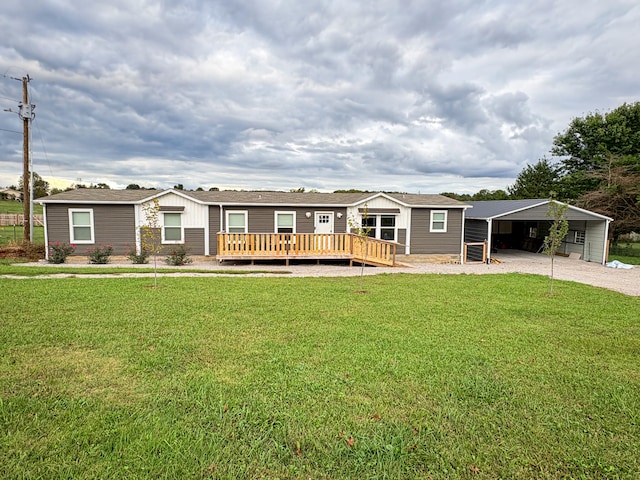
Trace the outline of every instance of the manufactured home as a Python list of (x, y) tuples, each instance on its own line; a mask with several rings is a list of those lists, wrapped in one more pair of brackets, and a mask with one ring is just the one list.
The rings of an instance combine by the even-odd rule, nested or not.
[[(256, 191), (111, 190), (107, 189), (77, 189), (38, 199), (44, 206), (46, 242), (73, 243), (76, 247), (75, 255), (84, 255), (87, 249), (102, 243), (114, 246), (114, 255), (123, 255), (133, 247), (141, 249), (140, 229), (149, 223), (144, 208), (154, 202), (158, 205), (158, 224), (161, 241), (168, 251), (177, 244), (187, 244), (191, 254), (212, 257), (219, 261), (232, 260), (283, 259), (349, 259), (377, 265), (395, 265), (397, 255), (417, 255), (462, 262), (465, 212), (469, 205), (441, 195), (386, 193), (312, 193)], [(365, 252), (353, 231), (363, 227), (368, 233)]]

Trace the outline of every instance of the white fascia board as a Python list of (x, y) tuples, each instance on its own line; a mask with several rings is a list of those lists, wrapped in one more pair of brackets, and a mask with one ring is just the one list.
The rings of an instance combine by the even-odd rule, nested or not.
[(357, 202), (352, 205), (354, 207), (370, 201), (381, 197), (386, 199), (392, 202), (400, 205), (405, 207), (409, 207), (413, 206), (409, 204), (389, 195), (383, 192), (378, 192), (371, 196)]
[(156, 194), (142, 199), (138, 201), (132, 203), (138, 204), (142, 204), (172, 193), (178, 196), (198, 204), (204, 205), (213, 204), (209, 202), (204, 202), (200, 200), (190, 196), (182, 191), (173, 189), (169, 189), (160, 192)]

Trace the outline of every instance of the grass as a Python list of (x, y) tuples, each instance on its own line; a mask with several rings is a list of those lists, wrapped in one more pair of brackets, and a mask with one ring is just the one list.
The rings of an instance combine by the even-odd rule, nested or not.
[[(24, 204), (20, 202), (11, 200), (4, 200), (0, 199), (0, 213), (16, 213), (20, 214), (24, 213)], [(33, 210), (34, 214), (42, 214), (43, 210), (43, 206), (34, 202), (33, 206)]]
[[(8, 245), (14, 243), (22, 243), (24, 239), (24, 227), (20, 226), (0, 226), (0, 246)], [(33, 232), (34, 243), (39, 244), (44, 244), (44, 227), (34, 225)]]
[(640, 299), (575, 283), (556, 281), (556, 296), (547, 297), (548, 278), (529, 275), (393, 275), (366, 277), (367, 294), (358, 294), (356, 278), (162, 278), (159, 290), (149, 289), (150, 279), (0, 279), (3, 300), (0, 307), (0, 472), (3, 478), (461, 478), (638, 478), (640, 443)]
[[(111, 267), (107, 265), (93, 266), (72, 265), (62, 266), (52, 264), (33, 266), (24, 266), (15, 263), (14, 259), (0, 259), (0, 275), (8, 275), (24, 277), (33, 277), (46, 276), (58, 274), (75, 275), (122, 275), (131, 273), (142, 274), (151, 274), (155, 272), (152, 266), (140, 267), (142, 266), (117, 266)], [(191, 274), (215, 274), (234, 275), (263, 274), (286, 275), (292, 273), (288, 271), (258, 270), (228, 270), (202, 269), (183, 267), (176, 267), (172, 268), (158, 267), (157, 274), (181, 273), (186, 275)]]
[(619, 245), (610, 247), (609, 261), (617, 260), (624, 263), (629, 264), (636, 265), (640, 265), (640, 243), (622, 243)]

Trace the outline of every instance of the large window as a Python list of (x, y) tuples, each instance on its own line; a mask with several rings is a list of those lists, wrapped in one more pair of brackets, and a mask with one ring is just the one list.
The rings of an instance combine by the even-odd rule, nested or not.
[(377, 215), (369, 215), (365, 218), (362, 218), (362, 222), (361, 224), (363, 229), (369, 229), (368, 235), (373, 238), (391, 241), (397, 241), (396, 216), (394, 215)]
[(276, 233), (295, 233), (296, 215), (295, 211), (287, 212), (281, 212), (275, 211), (275, 229)]
[(86, 244), (90, 244), (94, 243), (94, 234), (93, 211), (92, 209), (70, 209), (69, 212), (70, 240), (71, 243)]
[(447, 231), (447, 210), (440, 211), (436, 210), (432, 210), (430, 217), (430, 232), (440, 232), (442, 233)]
[(163, 214), (162, 243), (183, 243), (182, 213), (168, 212)]
[(247, 211), (227, 211), (226, 216), (227, 233), (247, 233)]

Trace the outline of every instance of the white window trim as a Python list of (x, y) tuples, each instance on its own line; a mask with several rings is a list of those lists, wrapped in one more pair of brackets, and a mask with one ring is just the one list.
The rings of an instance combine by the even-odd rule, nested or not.
[[(431, 210), (430, 215), (430, 226), (429, 231), (432, 233), (446, 233), (448, 225), (448, 210)], [(444, 214), (444, 229), (434, 229), (434, 214)]]
[[(161, 237), (161, 244), (184, 244), (184, 228), (183, 221), (182, 212), (172, 211), (167, 211), (165, 212), (161, 212), (162, 216)], [(165, 237), (165, 223), (164, 225), (165, 214), (176, 214), (181, 215), (180, 218), (181, 222), (180, 223), (180, 240), (166, 240)], [(168, 228), (175, 228), (177, 227), (171, 226)]]
[[(71, 208), (68, 210), (69, 222), (69, 233), (70, 243), (77, 244), (95, 244), (95, 229), (94, 222), (93, 209), (83, 209)], [(90, 217), (90, 226), (91, 236), (90, 240), (77, 240), (74, 238), (74, 234), (73, 213), (89, 213)], [(81, 226), (87, 226), (85, 225), (78, 225)]]
[[(226, 210), (225, 215), (225, 232), (228, 233), (233, 233), (229, 231), (229, 215), (232, 214), (243, 214), (245, 218), (244, 225), (244, 232), (241, 233), (246, 233), (247, 233), (248, 229), (248, 211), (246, 210)], [(241, 232), (232, 232), (234, 233), (239, 233)]]
[(584, 245), (586, 241), (586, 232), (583, 230), (579, 231), (575, 231), (574, 234), (574, 242), (575, 244)]
[(274, 214), (274, 232), (277, 233), (278, 227), (278, 215), (283, 214), (293, 215), (293, 224), (292, 229), (293, 229), (292, 233), (296, 233), (297, 220), (296, 211), (275, 211)]

